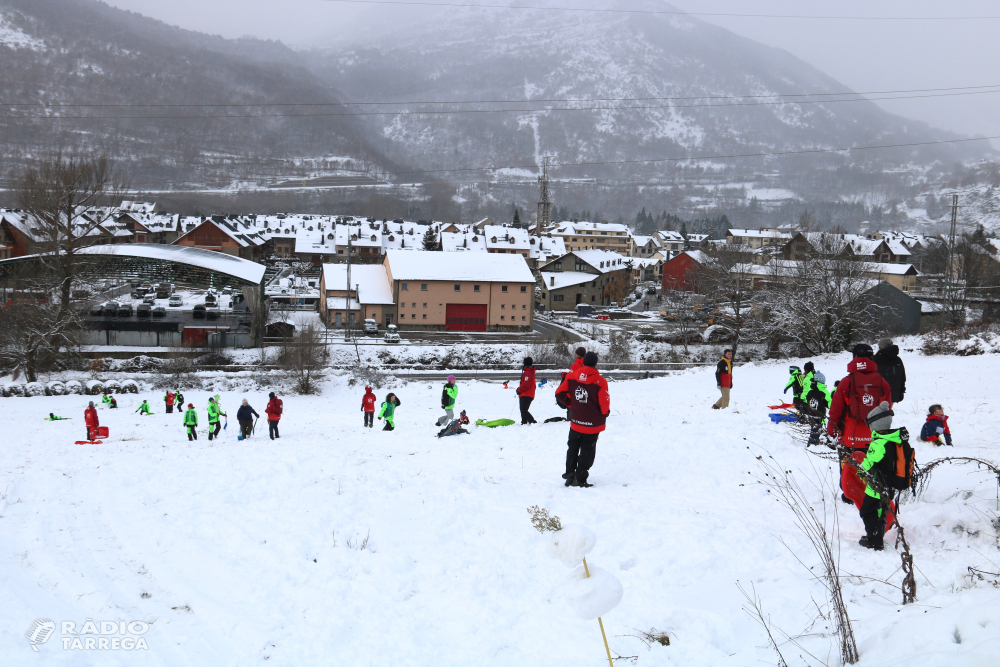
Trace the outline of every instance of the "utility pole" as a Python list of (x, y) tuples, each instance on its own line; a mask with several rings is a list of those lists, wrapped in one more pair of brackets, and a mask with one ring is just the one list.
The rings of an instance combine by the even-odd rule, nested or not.
[[(346, 283), (345, 310), (345, 323), (347, 331), (350, 332), (350, 316), (351, 272), (351, 257), (352, 249), (351, 228), (349, 224), (347, 227), (347, 260)], [(345, 333), (346, 338), (349, 333)]]
[[(946, 268), (946, 283), (945, 292), (946, 304), (950, 312), (952, 319), (957, 320), (958, 313), (957, 312), (956, 295), (957, 287), (955, 284), (955, 248), (957, 229), (958, 206), (959, 194), (953, 194), (952, 199), (951, 220), (948, 244), (948, 260)], [(955, 320), (953, 324), (957, 324)]]

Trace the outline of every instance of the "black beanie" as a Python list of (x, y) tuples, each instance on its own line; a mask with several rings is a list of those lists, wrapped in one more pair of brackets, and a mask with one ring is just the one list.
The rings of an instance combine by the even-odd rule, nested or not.
[(275, 396), (274, 392), (270, 392), (269, 394), (269, 398), (274, 398)]
[(586, 349), (582, 347), (580, 347), (576, 349), (575, 353), (576, 357), (583, 357), (586, 353)]
[(531, 356), (525, 358), (523, 363), (524, 367), (528, 367), (533, 366), (533, 360)]
[(583, 357), (583, 362), (584, 366), (592, 368), (596, 368), (598, 361), (598, 356), (595, 352), (591, 351), (586, 353)]
[(855, 345), (852, 351), (854, 357), (859, 357), (872, 358), (874, 353), (872, 347), (865, 343), (860, 343)]
[(803, 369), (805, 373), (813, 372), (816, 370), (812, 361), (809, 362), (806, 362), (803, 367)]

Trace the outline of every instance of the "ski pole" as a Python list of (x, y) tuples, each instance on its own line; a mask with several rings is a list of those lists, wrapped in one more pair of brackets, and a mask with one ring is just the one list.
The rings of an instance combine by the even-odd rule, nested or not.
[(256, 424), (259, 419), (259, 415), (256, 420), (254, 422), (252, 429), (252, 436), (255, 432), (255, 428)]

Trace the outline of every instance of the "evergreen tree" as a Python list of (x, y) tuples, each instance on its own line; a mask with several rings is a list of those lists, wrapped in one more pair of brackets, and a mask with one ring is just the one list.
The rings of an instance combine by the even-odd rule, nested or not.
[(687, 239), (688, 232), (687, 230), (687, 226), (686, 222), (682, 222), (681, 225), (680, 233), (684, 241), (684, 249), (689, 250), (691, 246)]
[(515, 207), (513, 217), (512, 226), (517, 229), (520, 229), (522, 225), (521, 222), (518, 209)]
[(438, 250), (437, 236), (434, 230), (433, 226), (429, 226), (423, 237), (423, 249), (429, 251)]

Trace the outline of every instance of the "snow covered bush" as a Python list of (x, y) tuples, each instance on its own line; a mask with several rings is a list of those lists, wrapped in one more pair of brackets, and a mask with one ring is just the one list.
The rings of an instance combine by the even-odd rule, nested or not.
[(57, 381), (51, 381), (46, 384), (46, 395), (53, 396), (58, 396), (66, 394), (66, 389), (65, 385), (61, 382)]
[(621, 582), (608, 571), (600, 567), (579, 565), (572, 570), (564, 586), (564, 596), (570, 607), (579, 618), (586, 620), (593, 620), (605, 615), (612, 610), (622, 601), (623, 589)]
[(138, 383), (132, 379), (128, 379), (121, 383), (120, 393), (127, 394), (137, 394), (139, 391)]
[(36, 397), (45, 395), (45, 386), (38, 382), (30, 382), (25, 385), (25, 396)]
[(109, 379), (104, 382), (104, 393), (121, 393), (121, 383), (117, 380), (113, 379)]
[(99, 395), (103, 393), (105, 388), (104, 383), (99, 380), (90, 380), (86, 382), (86, 393), (90, 395)]
[(65, 383), (66, 394), (72, 394), (79, 395), (83, 393), (83, 387), (82, 383), (76, 380), (70, 380)]
[(25, 396), (25, 389), (24, 385), (20, 384), (9, 384), (4, 386), (4, 396), (9, 397), (21, 397)]
[(970, 356), (1000, 352), (1000, 328), (994, 325), (981, 325), (968, 327), (944, 328), (932, 331), (925, 335), (921, 351), (926, 355), (947, 355)]

